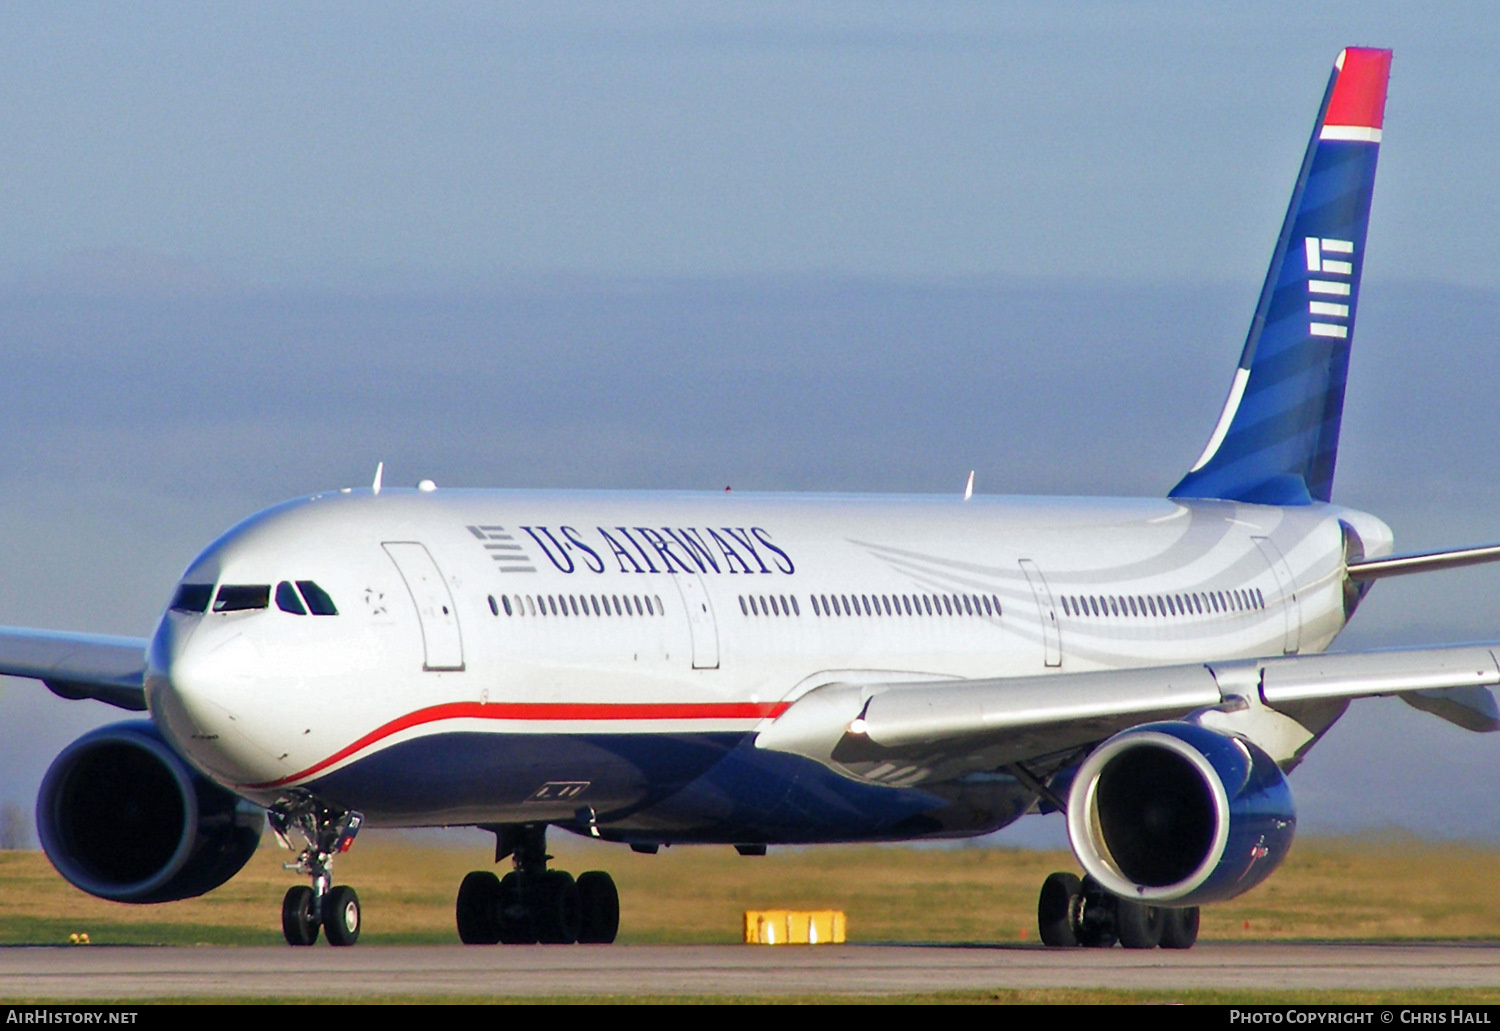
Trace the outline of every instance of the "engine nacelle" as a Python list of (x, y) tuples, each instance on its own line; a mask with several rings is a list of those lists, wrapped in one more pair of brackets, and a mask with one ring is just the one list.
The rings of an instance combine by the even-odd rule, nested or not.
[(150, 721), (130, 721), (100, 728), (71, 743), (53, 762), (43, 780), (37, 802), (37, 828), (42, 847), (55, 868), (73, 885), (95, 896), (118, 902), (155, 903), (195, 897), (218, 887), (240, 870), (258, 847), (264, 824), (264, 813), (194, 771), (166, 744)]
[(1119, 896), (1166, 905), (1190, 906), (1235, 897), (1260, 883), (1281, 863), (1290, 847), (1296, 824), (1290, 786), (1273, 760), (1253, 743), (1185, 722), (1162, 722), (1131, 728), (1106, 741), (1080, 766), (1069, 791), (1067, 823), (1073, 851), (1086, 870), (1107, 890)]

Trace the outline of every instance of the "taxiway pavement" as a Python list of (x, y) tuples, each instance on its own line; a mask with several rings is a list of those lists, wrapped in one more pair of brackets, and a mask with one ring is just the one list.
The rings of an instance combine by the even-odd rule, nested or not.
[(6, 1001), (239, 997), (324, 996), (333, 1002), (395, 995), (571, 995), (720, 994), (764, 996), (831, 993), (874, 994), (1003, 988), (1096, 987), (1123, 989), (1372, 989), (1500, 987), (1500, 945), (1459, 943), (1324, 944), (1206, 943), (1188, 951), (1056, 950), (1033, 947), (882, 945), (791, 947), (739, 946), (358, 946), (353, 948), (123, 947), (0, 947), (0, 998)]

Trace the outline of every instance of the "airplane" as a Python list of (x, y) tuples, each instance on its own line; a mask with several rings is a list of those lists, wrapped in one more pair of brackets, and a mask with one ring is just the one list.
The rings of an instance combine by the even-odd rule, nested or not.
[(553, 870), (545, 839), (550, 827), (653, 853), (667, 844), (723, 844), (753, 856), (771, 845), (954, 838), (987, 834), (1030, 813), (1061, 813), (1084, 877), (1055, 872), (1038, 894), (1039, 936), (1048, 946), (1192, 947), (1202, 906), (1261, 884), (1288, 854), (1297, 821), (1287, 776), (1357, 698), (1392, 695), (1473, 732), (1500, 730), (1498, 646), (1472, 645), (1324, 654), (1378, 579), (1500, 560), (1500, 545), (1400, 556), (1384, 521), (1333, 502), (1331, 491), (1392, 52), (1354, 46), (1341, 52), (1329, 80), (1223, 411), (1199, 459), (1163, 498), (984, 497), (916, 496), (440, 489), (436, 487), (339, 489), (274, 505), (226, 530), (187, 567), (149, 640), (19, 628), (0, 628), (0, 673), (42, 680), (53, 693), (149, 714), (87, 733), (58, 754), (40, 788), (36, 823), (44, 851), (64, 879), (99, 898), (150, 905), (213, 891), (245, 866), (268, 823), (306, 879), (283, 897), (282, 928), (289, 945), (353, 945), (363, 924), (358, 893), (333, 879), (333, 864), (364, 827), (476, 826), (492, 832), (508, 872), (472, 871), (457, 889), (454, 920), (462, 943), (612, 943), (619, 932), (619, 894), (608, 873)]

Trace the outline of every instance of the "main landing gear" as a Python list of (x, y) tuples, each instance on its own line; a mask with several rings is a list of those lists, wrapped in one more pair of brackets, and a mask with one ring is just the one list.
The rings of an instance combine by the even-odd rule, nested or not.
[(1148, 949), (1152, 948), (1187, 949), (1195, 943), (1199, 925), (1199, 907), (1158, 907), (1116, 896), (1106, 891), (1091, 876), (1081, 880), (1075, 874), (1058, 872), (1049, 876), (1042, 887), (1038, 904), (1038, 920), (1041, 939), (1045, 945), (1057, 947), (1109, 947), (1118, 942), (1127, 949)]
[(331, 946), (352, 946), (359, 938), (362, 916), (358, 896), (352, 887), (332, 884), (332, 862), (335, 855), (349, 850), (363, 820), (360, 813), (329, 809), (309, 799), (299, 799), (292, 803), (272, 809), (268, 814), (270, 825), (283, 845), (292, 849), (291, 837), (294, 833), (306, 843), (295, 863), (284, 864), (285, 868), (310, 876), (312, 886), (295, 886), (287, 891), (282, 904), (282, 926), (285, 940), (292, 946), (314, 945), (322, 930)]
[(614, 882), (605, 871), (589, 871), (574, 878), (566, 872), (546, 869), (550, 857), (545, 850), (545, 825), (503, 825), (491, 828), (496, 834), (496, 861), (512, 856), (514, 869), (501, 878), (489, 871), (473, 871), (464, 878), (456, 900), (456, 921), (460, 940), (467, 944), (586, 943), (609, 944), (615, 940), (619, 921), (619, 898)]

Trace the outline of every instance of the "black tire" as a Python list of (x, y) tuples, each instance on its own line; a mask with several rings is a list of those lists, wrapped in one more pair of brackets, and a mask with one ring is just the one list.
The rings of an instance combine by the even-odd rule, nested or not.
[(467, 874), (460, 886), (456, 902), (456, 919), (458, 934), (463, 944), (492, 945), (501, 941), (499, 913), (500, 882), (494, 873), (487, 871), (475, 871)]
[(1167, 911), (1138, 901), (1121, 898), (1116, 902), (1115, 927), (1120, 944), (1127, 949), (1154, 949), (1160, 944)]
[(1040, 937), (1044, 945), (1051, 947), (1075, 947), (1079, 944), (1076, 931), (1076, 919), (1081, 893), (1081, 880), (1074, 874), (1063, 872), (1056, 872), (1047, 877), (1040, 892), (1038, 904), (1038, 920)]
[(496, 915), (500, 942), (506, 944), (529, 944), (537, 941), (532, 900), (523, 893), (519, 874), (512, 872), (505, 875), (500, 881)]
[(1166, 909), (1160, 941), (1160, 947), (1168, 949), (1188, 949), (1194, 945), (1198, 936), (1200, 917), (1199, 906)]
[(562, 871), (548, 871), (534, 882), (535, 891), (532, 900), (537, 942), (545, 944), (572, 944), (577, 941), (581, 919), (580, 895), (573, 877)]
[(612, 944), (617, 936), (619, 921), (619, 900), (617, 888), (610, 875), (602, 871), (588, 871), (577, 877), (576, 886), (580, 904), (580, 919), (577, 942), (587, 944)]
[(362, 914), (357, 894), (352, 887), (343, 885), (332, 888), (326, 895), (322, 904), (323, 926), (328, 944), (332, 946), (352, 946), (358, 941), (362, 925)]
[(320, 927), (313, 917), (314, 894), (310, 886), (300, 885), (288, 890), (284, 897), (282, 907), (282, 927), (285, 939), (291, 946), (311, 946), (318, 940)]
[(1090, 948), (1110, 948), (1117, 942), (1116, 915), (1118, 897), (1108, 892), (1093, 877), (1086, 877), (1082, 883), (1080, 903), (1074, 925), (1079, 945)]

